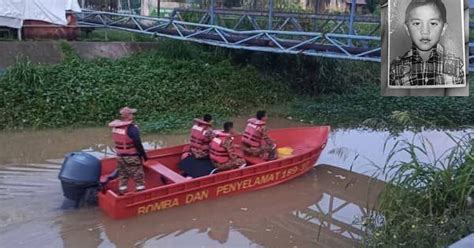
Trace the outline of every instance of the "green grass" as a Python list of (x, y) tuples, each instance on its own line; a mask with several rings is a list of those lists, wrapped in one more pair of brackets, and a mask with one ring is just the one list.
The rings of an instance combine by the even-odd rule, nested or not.
[(398, 143), (391, 149), (390, 154), (405, 153), (409, 155), (410, 160), (402, 163), (388, 163), (382, 172), (390, 174), (388, 182), (380, 198), (378, 209), (371, 214), (364, 222), (367, 234), (364, 240), (364, 247), (446, 247), (451, 244), (474, 231), (474, 205), (467, 200), (474, 197), (474, 141), (472, 133), (461, 138), (450, 137), (456, 142), (457, 146), (447, 151), (446, 159), (434, 158), (429, 163), (419, 157), (431, 156), (432, 149), (430, 141), (424, 140), (419, 146), (406, 142)]

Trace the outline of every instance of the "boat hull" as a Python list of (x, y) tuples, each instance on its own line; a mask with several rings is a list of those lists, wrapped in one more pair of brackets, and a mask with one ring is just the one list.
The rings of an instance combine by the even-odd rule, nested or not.
[[(202, 201), (270, 187), (293, 179), (307, 172), (313, 168), (317, 160), (327, 141), (327, 132), (319, 145), (305, 151), (299, 154), (285, 158), (256, 164), (240, 169), (231, 170), (186, 181), (161, 186), (148, 189), (144, 191), (136, 193), (130, 193), (123, 196), (117, 195), (114, 191), (110, 190), (99, 194), (99, 206), (111, 217), (115, 219), (121, 219), (155, 212), (171, 208)], [(161, 158), (178, 159), (183, 147), (177, 147), (175, 148), (166, 148), (168, 153)], [(329, 126), (326, 131), (329, 132)]]

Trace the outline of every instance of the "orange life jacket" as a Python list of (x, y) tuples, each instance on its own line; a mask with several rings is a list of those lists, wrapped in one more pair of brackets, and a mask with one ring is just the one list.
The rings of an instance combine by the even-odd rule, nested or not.
[(224, 163), (228, 161), (229, 161), (230, 157), (228, 152), (224, 147), (223, 149), (222, 145), (228, 138), (232, 139), (232, 138), (229, 133), (225, 133), (221, 131), (217, 131), (216, 133), (216, 137), (212, 139), (212, 140), (210, 144), (210, 157), (213, 162), (220, 163)]
[(211, 141), (205, 136), (205, 132), (209, 130), (210, 130), (211, 124), (202, 120), (196, 119), (194, 119), (194, 125), (193, 125), (191, 130), (190, 147), (191, 151), (194, 152), (209, 153), (209, 144)]
[(252, 147), (260, 147), (263, 142), (263, 138), (262, 131), (266, 124), (266, 122), (264, 121), (259, 120), (255, 118), (252, 118), (247, 121), (247, 125), (244, 131), (242, 142)]
[(135, 146), (132, 139), (127, 135), (127, 131), (129, 126), (134, 124), (130, 121), (115, 120), (110, 123), (109, 122), (109, 127), (112, 127), (112, 138), (115, 144), (115, 146), (116, 154), (120, 156), (131, 155), (137, 155), (138, 151)]

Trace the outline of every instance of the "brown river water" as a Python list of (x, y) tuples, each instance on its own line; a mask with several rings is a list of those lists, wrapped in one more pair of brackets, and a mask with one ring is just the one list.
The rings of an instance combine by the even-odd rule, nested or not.
[[(65, 205), (59, 181), (57, 177), (64, 154), (74, 151), (87, 151), (97, 156), (102, 156), (109, 152), (110, 136), (107, 128), (85, 128), (81, 129), (32, 130), (9, 132), (0, 132), (0, 238), (0, 247), (196, 247), (358, 247), (364, 232), (358, 221), (372, 209), (385, 183), (370, 177), (385, 161), (387, 154), (382, 148), (385, 142), (392, 144), (398, 139), (413, 137), (413, 133), (407, 132), (396, 138), (390, 138), (389, 133), (358, 130), (333, 130), (327, 146), (314, 170), (292, 181), (268, 189), (192, 204), (134, 218), (117, 221), (108, 217), (97, 207), (74, 209)], [(151, 134), (141, 137), (147, 149), (184, 143), (188, 139), (188, 134), (178, 135)], [(426, 131), (421, 134), (430, 141), (438, 154), (454, 145), (442, 131)], [(280, 118), (272, 118), (270, 128), (302, 126), (303, 124)], [(244, 118), (235, 118), (236, 127), (241, 130), (244, 124)], [(465, 132), (451, 132), (460, 137)], [(396, 159), (402, 160), (407, 158), (400, 154)]]

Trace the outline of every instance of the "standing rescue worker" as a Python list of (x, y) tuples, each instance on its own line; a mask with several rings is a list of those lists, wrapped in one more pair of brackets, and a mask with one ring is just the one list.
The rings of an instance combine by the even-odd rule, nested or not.
[(232, 122), (224, 122), (224, 131), (216, 131), (216, 137), (211, 140), (210, 147), (210, 156), (211, 160), (218, 171), (238, 168), (247, 165), (244, 159), (237, 155), (233, 146), (234, 135), (235, 133)]
[(134, 116), (137, 110), (129, 107), (125, 107), (120, 110), (121, 119), (112, 121), (109, 125), (112, 129), (112, 138), (114, 142), (117, 156), (117, 166), (119, 181), (119, 192), (122, 194), (127, 192), (128, 184), (128, 179), (131, 178), (135, 181), (136, 191), (140, 191), (145, 189), (143, 162), (148, 159), (140, 139), (139, 127), (133, 122)]
[(261, 110), (256, 113), (256, 118), (252, 118), (247, 121), (247, 125), (244, 131), (242, 139), (242, 145), (244, 154), (253, 156), (257, 156), (265, 160), (272, 160), (276, 159), (276, 150), (275, 152), (276, 145), (272, 139), (268, 136), (266, 128), (266, 123), (268, 118), (265, 110)]
[(209, 159), (209, 145), (211, 141), (215, 136), (215, 135), (212, 129), (212, 116), (209, 114), (205, 114), (202, 120), (198, 119), (197, 118), (193, 120), (193, 125), (191, 129), (190, 141), (189, 142), (189, 147), (186, 147), (185, 153), (183, 155), (182, 160), (192, 154), (195, 159)]

